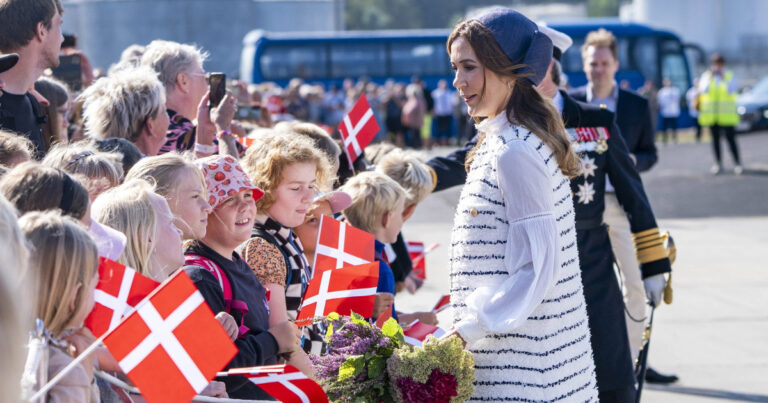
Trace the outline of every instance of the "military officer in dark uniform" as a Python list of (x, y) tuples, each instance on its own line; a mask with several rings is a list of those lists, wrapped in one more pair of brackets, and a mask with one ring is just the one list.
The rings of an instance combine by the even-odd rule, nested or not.
[[(557, 89), (559, 78), (559, 62), (552, 61), (549, 72), (538, 88), (542, 94), (552, 99), (562, 116), (583, 166), (582, 174), (571, 181), (576, 219), (577, 239), (594, 354), (600, 398), (600, 402), (634, 402), (635, 396), (633, 366), (628, 343), (621, 291), (613, 270), (614, 259), (607, 229), (602, 220), (606, 179), (608, 175), (625, 210), (631, 218), (632, 229), (635, 234), (637, 252), (644, 278), (658, 277), (671, 270), (652, 211), (634, 164), (621, 137), (612, 112), (575, 101), (564, 92)], [(436, 172), (438, 179), (436, 191), (464, 183), (466, 176), (464, 165), (465, 156), (474, 144), (471, 140), (465, 147), (445, 157), (437, 157), (427, 162)], [(539, 29), (550, 37), (555, 45), (555, 61), (570, 44), (570, 37), (545, 27)]]

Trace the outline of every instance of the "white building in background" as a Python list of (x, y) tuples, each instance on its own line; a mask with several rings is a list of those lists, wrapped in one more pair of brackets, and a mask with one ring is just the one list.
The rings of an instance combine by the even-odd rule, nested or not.
[(343, 29), (344, 0), (81, 0), (63, 0), (64, 14), (64, 32), (77, 34), (79, 48), (86, 53), (95, 67), (106, 68), (118, 60), (123, 49), (132, 44), (146, 44), (155, 39), (162, 39), (195, 44), (211, 53), (205, 67), (209, 71), (222, 71), (233, 77), (237, 75), (244, 36), (256, 28), (275, 32), (296, 31), (330, 31)]
[(768, 62), (768, 25), (765, 20), (768, 15), (768, 1), (764, 0), (635, 0), (621, 7), (620, 18), (624, 20), (641, 23), (671, 31), (679, 35), (684, 42), (694, 43), (702, 47), (707, 53), (720, 52), (728, 59), (737, 63), (749, 65)]

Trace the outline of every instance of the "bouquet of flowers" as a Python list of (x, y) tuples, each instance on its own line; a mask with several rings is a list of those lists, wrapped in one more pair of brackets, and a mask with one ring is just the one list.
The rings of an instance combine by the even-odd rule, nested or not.
[(393, 353), (389, 359), (387, 365), (391, 395), (395, 402), (415, 403), (420, 402), (463, 402), (470, 398), (473, 392), (474, 372), (474, 361), (471, 353), (463, 349), (460, 339), (454, 336), (444, 339), (437, 339), (429, 335), (422, 347), (404, 346)]
[(362, 316), (352, 313), (351, 318), (343, 318), (332, 312), (324, 322), (327, 327), (326, 340), (328, 347), (328, 354), (321, 356), (309, 355), (315, 368), (318, 381), (325, 390), (330, 400), (344, 402), (393, 402), (388, 386), (387, 361), (394, 351), (404, 345), (403, 331), (394, 319), (389, 319), (380, 329), (366, 321)]

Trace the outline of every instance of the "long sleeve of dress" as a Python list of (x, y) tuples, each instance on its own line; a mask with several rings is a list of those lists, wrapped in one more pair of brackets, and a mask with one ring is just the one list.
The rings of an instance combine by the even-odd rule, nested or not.
[(521, 141), (513, 141), (499, 157), (497, 173), (501, 192), (504, 198), (506, 217), (501, 218), (510, 222), (505, 251), (504, 263), (509, 276), (502, 282), (494, 286), (477, 288), (466, 300), (469, 310), (473, 313), (456, 324), (457, 331), (466, 342), (471, 343), (490, 333), (507, 333), (524, 323), (534, 310), (541, 302), (554, 281), (558, 258), (559, 238), (553, 211), (554, 205), (551, 178), (541, 157), (530, 145)]

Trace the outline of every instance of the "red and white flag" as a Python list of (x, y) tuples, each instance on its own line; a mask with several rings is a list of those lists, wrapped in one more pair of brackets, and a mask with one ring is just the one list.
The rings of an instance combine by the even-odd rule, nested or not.
[(421, 321), (416, 320), (404, 330), (404, 340), (408, 343), (415, 346), (421, 346), (424, 340), (426, 340), (427, 336), (432, 335), (437, 338), (439, 338), (445, 334), (445, 330), (437, 326), (433, 326), (419, 322)]
[(438, 313), (449, 307), (450, 301), (450, 295), (443, 295), (438, 301), (432, 311), (434, 313)]
[(426, 255), (431, 252), (440, 245), (436, 243), (431, 245), (426, 249), (423, 242), (413, 241), (407, 241), (406, 245), (412, 264), (412, 273), (418, 278), (425, 280), (426, 278)]
[(289, 403), (327, 403), (328, 399), (322, 387), (313, 380), (309, 378), (293, 366), (285, 364), (286, 365), (275, 365), (247, 368), (232, 369), (222, 374), (218, 374), (221, 376), (241, 375), (246, 377), (253, 383), (280, 402)]
[(99, 280), (94, 293), (94, 308), (85, 320), (84, 324), (97, 338), (116, 327), (124, 315), (128, 314), (137, 304), (154, 290), (160, 283), (142, 275), (131, 268), (101, 256), (98, 270)]
[(363, 150), (373, 139), (379, 131), (379, 126), (375, 118), (372, 110), (364, 93), (338, 126), (343, 143), (343, 147), (348, 159), (350, 170), (353, 166), (353, 163), (359, 156), (363, 154)]
[(104, 344), (118, 362), (121, 369), (140, 390), (143, 397), (150, 403), (165, 403), (188, 402), (207, 385), (238, 351), (236, 347), (214, 316), (204, 299), (186, 273), (182, 270), (173, 275), (138, 305), (135, 311), (128, 316), (104, 338)]
[(312, 323), (313, 319), (319, 317), (324, 317), (333, 312), (343, 316), (350, 316), (352, 312), (368, 317), (372, 316), (379, 275), (379, 262), (373, 262), (367, 264), (334, 270), (325, 270), (311, 280), (307, 288), (296, 322), (297, 326), (305, 326)]
[(356, 228), (348, 224), (323, 215), (320, 222), (315, 253), (315, 259), (313, 264), (314, 274), (325, 270), (360, 265), (373, 262), (375, 258), (375, 237), (371, 234)]

